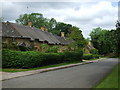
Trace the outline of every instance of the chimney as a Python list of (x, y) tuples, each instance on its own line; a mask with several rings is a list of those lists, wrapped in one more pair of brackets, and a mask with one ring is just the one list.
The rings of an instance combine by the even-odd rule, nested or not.
[(43, 31), (44, 31), (44, 27), (42, 25), (40, 29)]
[(48, 29), (46, 27), (45, 31), (48, 32)]
[(91, 45), (91, 42), (89, 40), (88, 45)]
[(32, 27), (32, 22), (30, 20), (28, 23), (28, 26)]
[(61, 37), (64, 37), (64, 32), (61, 32)]

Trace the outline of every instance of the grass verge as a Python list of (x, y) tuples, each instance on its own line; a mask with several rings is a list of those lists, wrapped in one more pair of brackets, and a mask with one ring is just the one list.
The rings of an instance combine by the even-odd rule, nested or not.
[(111, 73), (100, 82), (100, 83), (95, 86), (93, 90), (95, 90), (99, 88), (118, 88), (118, 83), (119, 77), (118, 76), (118, 72), (120, 72), (120, 64), (117, 64), (119, 65), (115, 66)]

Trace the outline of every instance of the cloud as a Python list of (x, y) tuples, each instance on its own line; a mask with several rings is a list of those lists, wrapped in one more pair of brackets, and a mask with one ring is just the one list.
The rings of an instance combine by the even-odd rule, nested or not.
[[(116, 7), (112, 6), (112, 2), (106, 1), (102, 1), (104, 2), (99, 2), (95, 4), (91, 4), (88, 6), (84, 5), (80, 6), (80, 9), (76, 11), (77, 10), (72, 10), (67, 12), (69, 13), (64, 20), (65, 22), (70, 23), (75, 23), (73, 24), (81, 28), (83, 31), (84, 36), (88, 36), (90, 32), (93, 27), (100, 27), (104, 28), (109, 29), (115, 28), (115, 22), (116, 22), (118, 18), (117, 14), (118, 16), (118, 9), (116, 5)], [(72, 13), (74, 14), (69, 14)]]
[[(20, 14), (29, 13), (41, 13), (47, 18), (54, 18), (58, 21), (65, 22), (73, 25), (78, 27), (82, 30), (84, 37), (88, 37), (90, 32), (91, 32), (92, 28), (98, 27), (107, 28), (105, 29), (110, 29), (115, 28), (115, 23), (117, 19), (118, 8), (116, 4), (109, 1), (101, 1), (99, 2), (64, 2), (6, 2), (2, 3), (2, 16), (3, 16), (5, 21), (12, 21), (12, 22), (18, 18)], [(27, 10), (27, 6), (29, 7)], [(87, 0), (89, 1), (91, 0)]]

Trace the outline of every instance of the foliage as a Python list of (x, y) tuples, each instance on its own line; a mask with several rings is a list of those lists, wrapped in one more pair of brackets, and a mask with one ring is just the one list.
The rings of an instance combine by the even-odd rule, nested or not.
[(118, 44), (117, 46), (117, 44), (118, 42), (116, 34), (119, 32), (120, 32), (119, 30), (117, 33), (117, 30), (111, 30), (111, 31), (103, 29), (99, 27), (100, 28), (97, 28), (93, 29), (93, 30), (90, 34), (91, 38), (91, 42), (92, 42), (94, 47), (97, 49), (98, 49), (98, 51), (101, 55), (105, 55), (109, 53), (116, 53), (117, 49)]
[(92, 54), (98, 54), (98, 50), (96, 49), (91, 49), (90, 52)]
[(88, 60), (96, 58), (99, 58), (100, 56), (96, 54), (84, 54), (83, 57), (83, 59)]
[(2, 48), (5, 48), (13, 50), (20, 50), (19, 46), (15, 43), (13, 42), (14, 43), (10, 43), (8, 44), (3, 42), (2, 44)]
[(40, 47), (42, 52), (49, 53), (57, 53), (59, 48), (61, 47), (59, 46), (50, 46), (47, 44), (41, 44)]
[[(28, 51), (24, 52), (20, 51), (15, 51), (4, 49), (3, 48), (2, 55), (2, 60), (3, 58), (2, 64), (3, 66), (1, 67), (6, 68), (31, 68), (43, 66), (49, 65), (56, 64), (73, 61), (75, 60), (78, 61), (82, 61), (82, 52), (75, 52), (59, 53), (42, 53), (34, 51)], [(69, 56), (70, 55), (72, 56)]]
[(86, 44), (86, 42), (82, 34), (82, 31), (80, 30), (78, 29), (80, 28), (74, 27), (70, 29), (72, 30), (71, 31), (68, 35), (68, 38), (72, 41), (73, 41), (71, 44), (72, 47), (75, 48), (83, 48)]
[(116, 50), (117, 56), (119, 56), (120, 58), (120, 21), (117, 21), (116, 25), (116, 29), (114, 37), (114, 41), (115, 41), (117, 42), (113, 44), (116, 46)]
[(74, 61), (81, 61), (83, 57), (83, 53), (82, 50), (80, 50), (75, 52), (71, 51), (73, 52), (67, 52), (69, 51), (64, 52), (65, 56), (65, 58), (64, 56), (65, 61), (69, 62)]
[(46, 27), (47, 25), (48, 19), (44, 18), (42, 14), (38, 13), (30, 13), (32, 14), (28, 14), (20, 15), (19, 17), (16, 21), (17, 23), (25, 25), (28, 25), (28, 22), (31, 21), (33, 26), (39, 28), (42, 26)]
[(47, 52), (51, 53), (49, 52), (56, 53), (57, 53), (59, 48), (61, 47), (59, 46), (51, 46), (47, 51)]
[(42, 52), (48, 52), (48, 49), (51, 47), (47, 44), (41, 44), (40, 47)]

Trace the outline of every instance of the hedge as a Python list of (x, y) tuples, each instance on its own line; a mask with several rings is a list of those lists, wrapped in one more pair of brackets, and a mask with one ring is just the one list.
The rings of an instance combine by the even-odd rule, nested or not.
[(78, 61), (82, 61), (83, 54), (81, 50), (81, 52), (72, 52), (56, 53), (43, 53), (35, 51), (15, 51), (4, 49), (2, 51), (2, 67), (5, 68), (32, 68), (48, 65), (57, 64), (65, 62)]
[(84, 54), (83, 57), (83, 59), (88, 60), (96, 58), (99, 58), (100, 56), (96, 54)]

